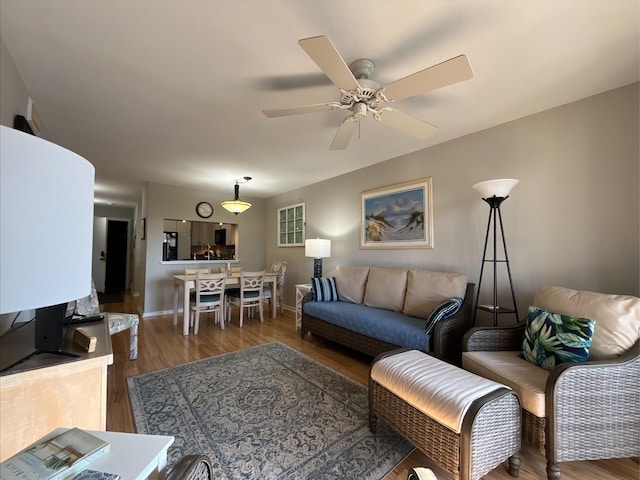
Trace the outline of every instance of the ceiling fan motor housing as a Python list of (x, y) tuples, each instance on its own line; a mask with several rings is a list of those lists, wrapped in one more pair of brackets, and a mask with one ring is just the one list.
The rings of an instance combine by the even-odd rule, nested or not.
[(376, 97), (376, 93), (380, 88), (379, 84), (369, 79), (359, 79), (358, 81), (361, 87), (360, 91), (343, 91), (339, 102), (344, 105), (350, 105), (356, 102), (364, 102), (374, 109), (378, 107), (380, 103)]

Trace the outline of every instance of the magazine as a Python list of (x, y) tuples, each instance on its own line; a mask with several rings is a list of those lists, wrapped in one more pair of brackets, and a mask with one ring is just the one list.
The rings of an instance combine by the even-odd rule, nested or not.
[(120, 480), (121, 478), (119, 474), (110, 473), (88, 469), (82, 471), (75, 476), (74, 476), (72, 480)]
[(41, 439), (0, 464), (0, 480), (60, 480), (65, 479), (84, 469), (93, 461), (108, 451), (111, 447), (108, 443), (85, 431), (77, 428), (73, 428), (47, 439)]

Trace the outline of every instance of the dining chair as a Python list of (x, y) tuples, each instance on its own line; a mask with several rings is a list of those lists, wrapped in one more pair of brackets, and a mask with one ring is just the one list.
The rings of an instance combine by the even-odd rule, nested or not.
[(205, 274), (211, 273), (210, 268), (197, 268), (193, 269), (185, 268), (185, 275), (191, 275), (199, 273), (207, 273)]
[(198, 334), (200, 314), (201, 311), (211, 312), (215, 311), (215, 320), (220, 322), (221, 329), (224, 329), (224, 320), (226, 273), (196, 273), (195, 290), (190, 295), (191, 322), (194, 328), (194, 334)]
[(253, 307), (258, 307), (261, 324), (264, 320), (263, 313), (263, 289), (265, 270), (252, 272), (244, 271), (240, 273), (240, 289), (230, 289), (227, 293), (227, 321), (230, 321), (231, 309), (231, 304), (237, 305), (240, 311), (239, 326), (243, 327), (243, 316), (244, 308), (247, 307), (249, 316), (251, 316)]
[[(286, 270), (287, 268), (288, 262), (284, 261), (274, 261), (272, 264), (270, 273), (276, 274), (276, 280), (274, 284), (265, 285), (263, 294), (264, 298), (269, 300), (270, 306), (272, 301), (276, 301), (280, 308), (280, 314), (282, 315), (284, 309), (283, 294)], [(275, 295), (273, 291), (275, 288)]]

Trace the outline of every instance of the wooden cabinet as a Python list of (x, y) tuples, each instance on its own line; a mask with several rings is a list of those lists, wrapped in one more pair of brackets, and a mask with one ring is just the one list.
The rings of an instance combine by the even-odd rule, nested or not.
[[(2, 424), (0, 447), (0, 462), (4, 460), (58, 427), (76, 427), (92, 430), (106, 430), (107, 386), (107, 369), (113, 360), (108, 323), (104, 322), (87, 324), (81, 326), (98, 339), (96, 351), (90, 354), (84, 352), (72, 342), (74, 328), (68, 328), (65, 337), (65, 351), (79, 354), (78, 358), (73, 358), (47, 354), (39, 354), (2, 373), (0, 377), (0, 417)], [(33, 326), (31, 322), (18, 330), (19, 335), (9, 334), (1, 339), (0, 349), (12, 349), (22, 342), (27, 352), (33, 343)]]
[(202, 222), (192, 222), (191, 239), (191, 245), (198, 246), (206, 244), (213, 245), (215, 244), (214, 234), (215, 230), (216, 224), (212, 223)]

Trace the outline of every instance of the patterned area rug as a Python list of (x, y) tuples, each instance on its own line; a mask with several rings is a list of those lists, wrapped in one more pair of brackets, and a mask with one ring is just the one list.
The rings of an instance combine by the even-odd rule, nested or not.
[(365, 387), (278, 342), (274, 342), (191, 363), (128, 378), (129, 396), (138, 433), (168, 435), (175, 435), (175, 443), (169, 450), (169, 468), (184, 454), (205, 453), (212, 459), (215, 479), (381, 479), (413, 450), (413, 446), (380, 421), (375, 437), (368, 429), (368, 393)]

